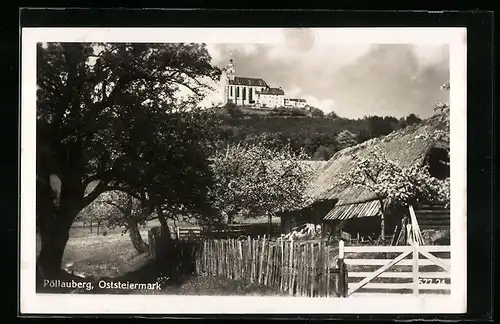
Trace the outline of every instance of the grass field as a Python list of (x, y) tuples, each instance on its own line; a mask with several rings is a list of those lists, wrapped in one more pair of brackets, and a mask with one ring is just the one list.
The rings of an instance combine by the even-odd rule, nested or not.
[[(152, 262), (148, 254), (138, 254), (133, 247), (128, 234), (122, 234), (120, 229), (108, 230), (107, 236), (97, 235), (94, 227), (93, 234), (88, 227), (83, 227), (82, 223), (75, 223), (70, 231), (70, 236), (64, 253), (62, 265), (68, 272), (72, 272), (76, 275), (84, 275), (85, 277), (118, 279), (131, 278), (130, 274), (138, 273), (151, 266)], [(151, 290), (135, 290), (121, 291), (95, 290), (94, 293), (159, 294), (194, 295), (280, 295), (280, 292), (265, 286), (260, 286), (236, 280), (230, 280), (225, 278), (199, 277), (192, 276), (184, 278), (179, 282), (168, 284), (161, 291)], [(147, 242), (149, 228), (160, 225), (156, 222), (150, 222), (146, 227), (140, 229), (143, 239)], [(138, 281), (154, 282), (157, 278), (154, 270), (149, 277), (142, 277)], [(41, 248), (40, 240), (37, 236), (37, 256)], [(57, 292), (57, 290), (44, 290), (44, 292)], [(82, 289), (79, 293), (86, 293)], [(132, 281), (136, 279), (132, 277)]]
[[(88, 227), (82, 227), (81, 224), (76, 224), (70, 231), (70, 237), (66, 246), (62, 262), (62, 266), (70, 271), (74, 271), (95, 277), (115, 277), (120, 276), (139, 267), (147, 260), (147, 256), (138, 254), (133, 247), (128, 234), (122, 235), (119, 229), (108, 231), (108, 236), (97, 235), (94, 228), (92, 235)], [(141, 230), (142, 237), (147, 243), (147, 228)], [(41, 247), (39, 237), (37, 237), (37, 256)]]

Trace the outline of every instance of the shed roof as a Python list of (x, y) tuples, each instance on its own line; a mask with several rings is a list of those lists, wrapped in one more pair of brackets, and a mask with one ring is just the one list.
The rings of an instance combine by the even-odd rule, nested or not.
[(323, 219), (329, 221), (336, 220), (345, 220), (355, 218), (371, 217), (379, 215), (381, 208), (381, 204), (379, 200), (371, 200), (363, 202), (357, 202), (348, 204), (338, 205), (333, 208)]

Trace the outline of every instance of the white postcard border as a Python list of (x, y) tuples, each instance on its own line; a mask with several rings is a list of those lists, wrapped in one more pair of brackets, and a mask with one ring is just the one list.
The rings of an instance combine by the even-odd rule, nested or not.
[(363, 296), (334, 299), (328, 298), (209, 296), (133, 295), (69, 295), (39, 294), (35, 292), (36, 229), (35, 225), (36, 133), (36, 43), (56, 41), (67, 42), (194, 42), (217, 43), (274, 43), (282, 41), (280, 28), (192, 28), (22, 28), (22, 38), (21, 167), (21, 208), (20, 231), (21, 235), (20, 292), (21, 301), (20, 308), (21, 313), (154, 313), (158, 314), (275, 313), (323, 313), (332, 314), (353, 313), (394, 314), (417, 313), (466, 313), (466, 104), (466, 28), (313, 28), (317, 41), (341, 44), (391, 43), (450, 44), (450, 54), (451, 158), (451, 239), (452, 253), (451, 296), (381, 296), (367, 297)]

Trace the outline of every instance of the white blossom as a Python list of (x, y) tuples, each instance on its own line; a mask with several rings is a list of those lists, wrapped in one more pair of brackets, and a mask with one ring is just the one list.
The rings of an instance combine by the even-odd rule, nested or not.
[(444, 204), (449, 206), (450, 196), (450, 185), (449, 178), (444, 180), (440, 180), (431, 176), (427, 168), (417, 165), (402, 167), (397, 163), (388, 159), (382, 151), (376, 147), (363, 157), (355, 156), (355, 165), (353, 169), (341, 175), (340, 179), (335, 183), (335, 186), (356, 186), (365, 188), (369, 190), (377, 197), (383, 199), (387, 199), (401, 206), (412, 205), (420, 202)]

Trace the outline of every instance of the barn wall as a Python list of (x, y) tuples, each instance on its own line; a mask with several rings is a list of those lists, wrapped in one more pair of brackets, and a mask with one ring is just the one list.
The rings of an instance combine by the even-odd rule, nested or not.
[(323, 201), (317, 202), (308, 207), (301, 210), (284, 212), (279, 215), (281, 219), (281, 225), (282, 233), (288, 233), (295, 227), (301, 225), (305, 223), (311, 223), (317, 225), (323, 225), (323, 219), (334, 206), (335, 206), (336, 200), (325, 200)]
[(292, 217), (286, 217), (282, 216), (281, 219), (281, 225), (280, 227), (281, 233), (289, 233), (293, 227), (292, 225), (292, 221), (293, 221)]

